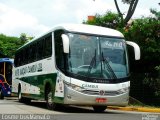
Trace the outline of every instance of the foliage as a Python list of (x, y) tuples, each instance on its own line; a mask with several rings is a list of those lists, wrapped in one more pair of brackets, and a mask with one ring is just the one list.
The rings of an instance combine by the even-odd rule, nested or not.
[(160, 20), (160, 10), (159, 12), (155, 9), (150, 9), (151, 13), (154, 14), (157, 20)]
[[(160, 61), (160, 47), (159, 49), (160, 43), (160, 38), (159, 34), (160, 26), (160, 21), (157, 20), (153, 18), (149, 17), (147, 18), (143, 18), (135, 20), (133, 24), (128, 31), (124, 33), (126, 38), (126, 39), (131, 40), (136, 42), (140, 45), (142, 53), (142, 60), (149, 61)], [(154, 64), (153, 62), (152, 64)]]
[(158, 104), (160, 106), (159, 102), (160, 98), (160, 65), (158, 66), (156, 66), (155, 69), (157, 71), (158, 75), (156, 76), (153, 75), (153, 72), (149, 73), (147, 73), (143, 81), (144, 85), (148, 86), (152, 91), (154, 93), (150, 94), (152, 95), (152, 100), (153, 98), (156, 100), (153, 100), (154, 104)]
[[(153, 17), (143, 17), (139, 19), (134, 20), (134, 21), (130, 27), (129, 30), (124, 32), (126, 39), (129, 40), (136, 42), (139, 45), (141, 49), (141, 59), (138, 63), (134, 64), (133, 65), (135, 70), (134, 70), (135, 72), (138, 71), (142, 74), (144, 74), (143, 83), (144, 86), (147, 86), (147, 90), (149, 91), (149, 89), (153, 92), (149, 93), (154, 95), (151, 95), (156, 98), (157, 96), (157, 99), (160, 98), (160, 68), (159, 70), (160, 62), (160, 39), (160, 22), (157, 18), (157, 16)], [(154, 13), (159, 13), (156, 11), (155, 10)], [(151, 11), (152, 13), (153, 13), (153, 11)]]
[[(135, 10), (139, 0), (123, 0), (121, 1), (125, 4), (128, 4), (129, 5), (127, 13), (124, 19), (123, 13), (122, 13), (118, 4), (117, 0), (114, 0), (115, 5), (118, 13), (119, 18), (120, 16), (120, 22), (121, 20), (120, 25), (124, 27), (131, 18), (134, 13)], [(96, 0), (92, 0), (94, 1)]]
[(25, 33), (21, 33), (20, 36), (20, 40), (24, 42), (26, 42), (33, 39), (35, 37), (31, 36), (27, 36)]
[(108, 11), (103, 15), (96, 14), (95, 17), (95, 19), (91, 21), (86, 21), (85, 23), (85, 21), (82, 23), (87, 24), (88, 24), (100, 26), (111, 28), (114, 28), (115, 29), (120, 26), (121, 19), (118, 14), (114, 13), (110, 12), (112, 11)]
[(15, 54), (16, 49), (23, 45), (25, 42), (20, 40), (20, 38), (16, 37), (7, 36), (3, 34), (0, 34), (0, 52), (7, 56), (8, 57), (13, 58), (14, 56), (14, 52)]

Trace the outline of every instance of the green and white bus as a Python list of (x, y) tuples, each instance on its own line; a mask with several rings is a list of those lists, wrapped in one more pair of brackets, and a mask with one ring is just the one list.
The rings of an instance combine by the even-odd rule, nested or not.
[(127, 48), (127, 44), (134, 48), (135, 57), (136, 61), (140, 59), (140, 48), (136, 43), (125, 41), (124, 36), (118, 31), (112, 29), (96, 26), (80, 24), (62, 24), (55, 27), (50, 31), (40, 37), (34, 39), (18, 49), (15, 55), (15, 59), (14, 63), (15, 65), (13, 77), (12, 90), (13, 93), (18, 93), (18, 97), (19, 101), (28, 101), (33, 99), (37, 100), (45, 100), (47, 104), (48, 108), (56, 108), (58, 104), (71, 105), (87, 105), (92, 106), (95, 111), (101, 112), (105, 110), (108, 105), (125, 106), (128, 104), (130, 83), (129, 78), (130, 73), (129, 70)]

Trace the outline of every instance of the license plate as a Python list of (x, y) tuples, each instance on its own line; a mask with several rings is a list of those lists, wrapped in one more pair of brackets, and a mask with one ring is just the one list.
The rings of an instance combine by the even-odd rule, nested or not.
[(105, 98), (96, 98), (96, 102), (99, 103), (103, 103), (107, 102), (107, 99)]

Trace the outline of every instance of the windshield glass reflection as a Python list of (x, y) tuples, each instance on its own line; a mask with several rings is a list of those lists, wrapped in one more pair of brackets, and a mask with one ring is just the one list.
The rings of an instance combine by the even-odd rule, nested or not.
[(128, 65), (126, 53), (126, 47), (123, 39), (115, 38), (110, 38), (102, 36), (88, 35), (76, 34), (72, 33), (68, 33), (70, 40), (70, 52), (68, 56), (68, 72), (79, 75), (87, 77), (90, 77), (104, 79), (111, 79), (122, 78), (127, 77), (128, 71)]

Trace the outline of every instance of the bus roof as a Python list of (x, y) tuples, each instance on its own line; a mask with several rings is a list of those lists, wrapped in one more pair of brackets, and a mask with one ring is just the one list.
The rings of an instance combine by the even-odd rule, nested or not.
[(91, 34), (104, 35), (109, 36), (124, 37), (122, 33), (116, 30), (104, 27), (92, 25), (82, 24), (60, 24), (62, 25), (57, 25), (53, 30), (52, 28), (51, 32), (57, 29), (62, 29), (73, 32), (77, 32), (89, 34)]
[(60, 29), (72, 32), (76, 32), (88, 34), (94, 34), (107, 36), (120, 37), (124, 37), (122, 33), (116, 30), (109, 28), (98, 26), (93, 25), (81, 24), (60, 24), (55, 26), (54, 25), (53, 29), (52, 29), (48, 32), (38, 37), (37, 37), (30, 41), (25, 44), (18, 49), (20, 49), (25, 46), (31, 43), (31, 42), (36, 40), (50, 33), (51, 33), (56, 30), (62, 30)]
[(8, 62), (13, 63), (15, 61), (13, 59), (9, 58), (0, 58), (0, 62)]

